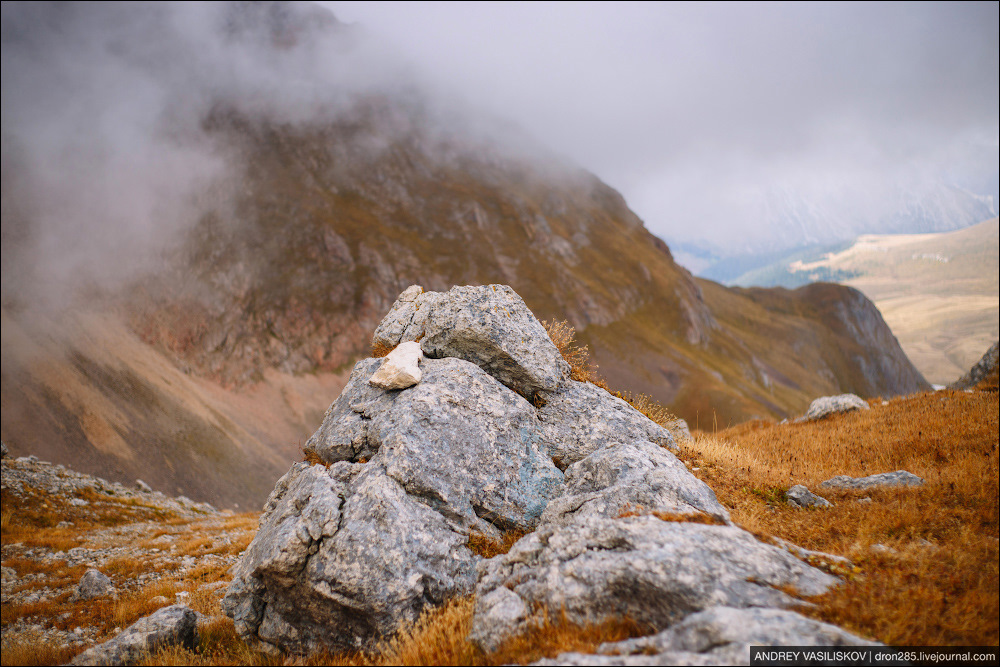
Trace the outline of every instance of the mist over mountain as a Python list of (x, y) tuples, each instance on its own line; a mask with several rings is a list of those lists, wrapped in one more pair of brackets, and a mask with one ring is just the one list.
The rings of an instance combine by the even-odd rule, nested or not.
[(3, 439), (13, 452), (76, 462), (77, 469), (125, 481), (137, 478), (221, 505), (258, 503), (321, 419), (355, 360), (368, 355), (372, 332), (400, 292), (413, 283), (438, 291), (456, 284), (509, 283), (539, 318), (569, 320), (613, 387), (650, 394), (696, 425), (798, 413), (817, 395), (850, 391), (867, 396), (905, 393), (927, 387), (871, 303), (855, 290), (831, 285), (786, 290), (731, 290), (690, 275), (611, 186), (538, 144), (512, 125), (472, 111), (426, 86), (382, 43), (312, 3), (3, 4), (3, 354), (2, 375)]

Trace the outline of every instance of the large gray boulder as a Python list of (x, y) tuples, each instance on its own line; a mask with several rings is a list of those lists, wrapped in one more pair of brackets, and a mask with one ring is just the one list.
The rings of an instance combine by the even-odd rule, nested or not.
[(542, 608), (564, 612), (569, 621), (580, 624), (598, 623), (610, 618), (625, 616), (655, 628), (665, 628), (693, 613), (719, 605), (738, 607), (790, 607), (799, 601), (778, 589), (790, 587), (807, 596), (822, 594), (839, 580), (810, 566), (780, 548), (759, 542), (749, 533), (735, 527), (664, 521), (650, 516), (616, 519), (585, 517), (567, 526), (544, 525), (515, 544), (508, 553), (482, 562), (470, 639), (486, 651), (493, 650), (505, 639), (526, 629), (533, 621), (531, 610)]
[(819, 488), (830, 489), (864, 490), (882, 487), (917, 486), (923, 485), (924, 480), (918, 476), (904, 470), (900, 470), (892, 472), (881, 473), (859, 478), (855, 478), (845, 475), (838, 475), (819, 484)]
[(848, 412), (856, 410), (867, 410), (871, 408), (865, 400), (854, 394), (850, 394), (822, 397), (813, 400), (804, 417), (799, 421), (813, 421), (825, 418), (830, 415)]
[(372, 359), (360, 361), (341, 395), (327, 413), (323, 423), (305, 447), (327, 463), (378, 457), (378, 463), (411, 495), (467, 528), (495, 534), (497, 528), (529, 528), (536, 524), (549, 499), (561, 492), (563, 475), (542, 451), (542, 435), (533, 405), (506, 388), (475, 365), (460, 359), (424, 359), (421, 383), (401, 391), (385, 391), (369, 386), (367, 379), (380, 360)]
[(590, 383), (570, 380), (556, 393), (548, 397), (545, 405), (538, 412), (542, 425), (542, 437), (548, 452), (560, 467), (564, 469), (589, 455), (609, 442), (630, 442), (638, 440), (647, 440), (675, 450), (677, 446), (669, 430), (652, 421), (621, 399)]
[(533, 406), (473, 364), (460, 359), (424, 359), (421, 382), (407, 389), (387, 391), (370, 386), (367, 381), (381, 361), (371, 358), (358, 363), (347, 386), (306, 448), (329, 466), (298, 463), (278, 483), (265, 508), (256, 537), (239, 562), (223, 606), (247, 642), (301, 654), (322, 648), (342, 650), (367, 648), (403, 623), (415, 621), (425, 606), (440, 604), (452, 596), (472, 592), (477, 557), (465, 546), (472, 530), (499, 537), (501, 529), (528, 529), (537, 524), (546, 505), (563, 488), (563, 475), (539, 449), (539, 427)]
[(280, 481), (266, 504), (257, 536), (240, 559), (222, 606), (225, 613), (234, 619), (239, 636), (256, 647), (302, 653), (323, 649), (352, 650), (370, 648), (375, 641), (391, 633), (402, 623), (415, 621), (425, 606), (441, 604), (454, 595), (468, 593), (474, 585), (476, 556), (466, 548), (467, 536), (439, 512), (407, 494), (403, 487), (374, 462), (366, 465), (341, 462), (329, 467), (297, 463)]
[(851, 634), (835, 626), (810, 619), (790, 610), (717, 606), (691, 615), (682, 621), (655, 635), (600, 645), (597, 655), (570, 653), (561, 654), (554, 660), (541, 660), (533, 665), (590, 665), (599, 666), (622, 665), (749, 665), (751, 646), (780, 647), (799, 646), (874, 647), (883, 645)]
[(569, 376), (570, 368), (539, 322), (512, 288), (505, 285), (457, 286), (445, 293), (425, 292), (418, 286), (411, 286), (401, 294), (373, 335), (373, 345), (393, 348), (403, 341), (419, 341), (424, 354), (432, 358), (456, 357), (474, 363), (508, 387), (530, 399), (541, 393), (554, 392)]
[(150, 653), (164, 647), (178, 645), (193, 651), (197, 642), (196, 613), (185, 606), (174, 605), (160, 609), (151, 615), (142, 618), (109, 641), (91, 648), (76, 656), (69, 664), (74, 665), (133, 665)]
[(692, 474), (673, 454), (660, 446), (647, 441), (636, 441), (628, 444), (610, 443), (565, 469), (566, 488), (564, 494), (550, 501), (541, 518), (545, 523), (565, 524), (587, 516), (599, 516), (615, 518), (626, 512), (646, 513), (659, 512), (678, 514), (702, 513), (724, 523), (730, 523), (728, 511), (720, 504), (711, 488)]

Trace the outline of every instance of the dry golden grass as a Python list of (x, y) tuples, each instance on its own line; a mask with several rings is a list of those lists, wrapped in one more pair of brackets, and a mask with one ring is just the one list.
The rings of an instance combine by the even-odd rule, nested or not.
[(475, 553), (485, 558), (489, 558), (501, 554), (506, 554), (515, 543), (530, 531), (515, 529), (504, 532), (499, 540), (490, 537), (480, 532), (476, 531), (471, 532), (467, 544), (468, 548)]
[(575, 343), (575, 329), (566, 321), (553, 321), (543, 321), (542, 324), (549, 336), (571, 368), (571, 376), (572, 380), (591, 382), (603, 387), (605, 382), (597, 373), (598, 366), (591, 361), (588, 345), (580, 346)]
[(55, 645), (39, 636), (29, 635), (22, 635), (16, 638), (7, 638), (4, 644), (2, 653), (4, 665), (19, 665), (27, 667), (32, 667), (38, 665), (56, 665), (65, 664), (75, 656), (79, 651), (71, 648)]
[(415, 624), (400, 630), (393, 638), (377, 645), (373, 655), (367, 657), (370, 665), (462, 665), (481, 664), (482, 653), (465, 639), (470, 631), (475, 602), (474, 597), (470, 596), (453, 600), (438, 608), (424, 612)]
[[(700, 433), (680, 451), (730, 510), (734, 521), (760, 536), (778, 536), (810, 549), (846, 556), (860, 566), (863, 574), (816, 601), (819, 607), (808, 613), (887, 643), (921, 645), (996, 644), (998, 640), (998, 403), (993, 392), (940, 392), (897, 398), (885, 405), (874, 400), (871, 410), (840, 415), (815, 423), (775, 425), (762, 422), (750, 422), (712, 435)], [(860, 476), (900, 469), (911, 471), (927, 480), (923, 487), (890, 490), (819, 492), (836, 504), (831, 509), (799, 510), (784, 504), (784, 490), (797, 483), (817, 491), (816, 484), (837, 474)], [(872, 544), (881, 544), (897, 551), (893, 554), (871, 552)], [(870, 503), (854, 502), (864, 496), (872, 498)]]
[(395, 350), (394, 346), (389, 346), (382, 343), (373, 343), (371, 351), (371, 357), (376, 358), (381, 358), (387, 356), (394, 348)]

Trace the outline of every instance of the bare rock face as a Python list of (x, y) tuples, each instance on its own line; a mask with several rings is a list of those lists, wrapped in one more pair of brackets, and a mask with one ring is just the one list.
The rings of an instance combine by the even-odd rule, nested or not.
[(369, 380), (370, 385), (386, 390), (403, 389), (413, 386), (421, 380), (421, 372), (419, 368), (419, 362), (423, 355), (418, 343), (409, 341), (400, 344), (386, 356), (384, 361), (376, 372)]
[(321, 427), (305, 447), (327, 463), (368, 458), (379, 465), (409, 493), (466, 528), (495, 534), (494, 526), (528, 528), (536, 524), (549, 499), (561, 492), (562, 474), (542, 451), (543, 441), (534, 406), (474, 365), (460, 359), (425, 359), (422, 382), (398, 393), (371, 388), (364, 380), (379, 360), (361, 361), (341, 395), (328, 412)]
[(179, 645), (192, 651), (197, 643), (196, 613), (185, 606), (175, 605), (162, 608), (149, 616), (144, 617), (107, 642), (91, 648), (75, 657), (69, 664), (74, 665), (122, 665), (135, 664), (148, 653), (166, 646)]
[(415, 621), (426, 604), (440, 604), (455, 595), (467, 592), (474, 586), (476, 557), (465, 546), (468, 537), (440, 513), (413, 498), (377, 464), (363, 465), (341, 462), (329, 467), (297, 463), (279, 482), (265, 508), (259, 532), (239, 562), (223, 604), (223, 611), (234, 619), (239, 635), (256, 646), (301, 653), (321, 648), (354, 649), (369, 647), (372, 641), (393, 632), (400, 622)]
[(812, 402), (803, 419), (805, 421), (813, 421), (821, 419), (833, 414), (848, 412), (855, 410), (866, 410), (870, 409), (868, 403), (861, 398), (854, 394), (841, 394), (843, 395), (822, 397), (816, 399)]
[(395, 630), (400, 623), (415, 621), (425, 606), (438, 604), (474, 588), (477, 557), (465, 545), (473, 529), (497, 537), (501, 528), (533, 528), (549, 500), (563, 490), (563, 475), (541, 451), (539, 425), (532, 405), (473, 364), (456, 358), (425, 359), (422, 382), (407, 389), (389, 392), (371, 386), (367, 381), (380, 359), (361, 360), (345, 389), (306, 448), (331, 466), (298, 464), (279, 482), (265, 508), (257, 536), (243, 557), (224, 601), (224, 611), (233, 618), (242, 637), (256, 644), (301, 653), (320, 648), (362, 649)]
[(569, 367), (539, 322), (516, 293), (507, 285), (487, 285), (483, 286), (457, 286), (445, 293), (423, 292), (419, 286), (412, 286), (402, 293), (373, 335), (373, 344), (393, 347), (404, 341), (419, 341), (424, 354), (432, 358), (455, 357), (475, 363), (506, 386), (530, 399), (540, 392), (554, 392), (569, 376)]
[(566, 489), (562, 495), (550, 501), (542, 517), (544, 522), (563, 525), (583, 517), (598, 516), (616, 518), (626, 512), (650, 513), (654, 511), (676, 514), (702, 513), (725, 523), (729, 523), (729, 513), (718, 501), (713, 491), (690, 472), (672, 453), (646, 440), (626, 444), (610, 443), (569, 467), (565, 472)]
[(545, 524), (518, 542), (507, 554), (482, 562), (477, 590), (477, 604), (469, 638), (485, 650), (494, 650), (503, 640), (526, 629), (532, 620), (527, 610), (540, 606), (564, 611), (570, 621), (581, 624), (598, 623), (609, 618), (626, 616), (657, 628), (665, 628), (693, 613), (719, 605), (735, 607), (790, 607), (798, 601), (777, 589), (788, 585), (805, 595), (818, 595), (838, 582), (836, 578), (810, 566), (780, 548), (761, 543), (750, 534), (736, 527), (665, 521), (649, 516), (616, 519), (586, 517), (561, 528)]
[(883, 645), (851, 634), (835, 626), (810, 619), (790, 610), (717, 606), (691, 615), (668, 629), (655, 635), (600, 645), (597, 656), (574, 653), (561, 654), (554, 660), (541, 660), (534, 665), (736, 665), (749, 664), (751, 646), (807, 646), (870, 647)]
[(560, 391), (548, 398), (546, 403), (539, 411), (547, 452), (556, 459), (558, 466), (565, 468), (583, 459), (609, 442), (630, 442), (638, 440), (646, 440), (675, 450), (677, 446), (669, 430), (650, 420), (623, 400), (592, 384), (569, 380)]
[(828, 489), (854, 489), (863, 490), (878, 487), (919, 486), (923, 484), (924, 480), (918, 476), (904, 470), (899, 470), (892, 472), (876, 474), (861, 478), (855, 478), (845, 475), (838, 475), (821, 483), (818, 487)]
[(995, 342), (972, 368), (958, 380), (950, 385), (950, 388), (959, 390), (970, 389), (976, 386), (991, 374), (996, 374), (998, 366), (1000, 363), (1000, 342)]

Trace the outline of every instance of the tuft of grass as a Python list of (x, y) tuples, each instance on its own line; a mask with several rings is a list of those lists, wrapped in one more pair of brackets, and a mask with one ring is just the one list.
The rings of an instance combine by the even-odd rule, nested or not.
[(474, 595), (454, 599), (437, 608), (426, 610), (413, 625), (400, 629), (392, 638), (376, 645), (374, 653), (368, 657), (369, 665), (465, 665), (482, 664), (483, 653), (466, 639), (470, 631), (475, 604)]
[(323, 460), (315, 451), (308, 449), (303, 449), (304, 455), (303, 461), (313, 465), (319, 464), (329, 468), (330, 464)]
[(495, 539), (477, 531), (473, 531), (470, 533), (467, 545), (470, 550), (479, 555), (485, 558), (491, 558), (500, 554), (506, 554), (515, 543), (530, 532), (525, 530), (513, 529), (504, 532), (499, 540)]
[(8, 635), (4, 637), (3, 650), (3, 665), (21, 665), (27, 667), (31, 667), (39, 665), (58, 665), (68, 663), (75, 655), (79, 653), (81, 649), (59, 645), (47, 640), (41, 634), (26, 634), (17, 636)]
[(480, 664), (491, 665), (517, 664), (524, 665), (545, 658), (552, 659), (563, 653), (574, 652), (593, 654), (601, 644), (620, 641), (653, 633), (655, 629), (626, 618), (611, 619), (597, 624), (578, 625), (568, 620), (563, 610), (554, 616), (542, 610), (539, 624), (521, 635), (512, 637), (502, 644), (496, 651), (485, 656)]
[(586, 345), (581, 346), (575, 343), (575, 329), (566, 321), (551, 320), (541, 322), (549, 336), (571, 369), (571, 378), (576, 381), (591, 382), (606, 389), (603, 379), (596, 373), (598, 366), (591, 361), (589, 349)]
[(381, 358), (387, 356), (396, 347), (386, 345), (383, 343), (373, 343), (371, 350), (371, 357), (376, 358)]
[[(544, 328), (571, 369), (571, 378), (576, 381), (589, 382), (607, 391), (614, 396), (620, 398), (651, 420), (671, 430), (679, 420), (671, 411), (650, 397), (644, 394), (634, 394), (611, 389), (606, 382), (597, 372), (598, 366), (592, 362), (588, 346), (575, 343), (575, 329), (566, 321), (542, 321)], [(536, 402), (536, 407), (541, 407)]]

